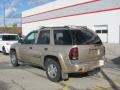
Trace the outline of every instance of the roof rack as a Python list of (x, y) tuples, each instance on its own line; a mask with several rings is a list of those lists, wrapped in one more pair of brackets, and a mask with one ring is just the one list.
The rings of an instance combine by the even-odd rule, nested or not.
[(63, 27), (72, 28), (79, 28), (80, 29), (87, 28), (87, 26), (81, 26), (69, 25), (70, 26), (65, 26)]
[(62, 26), (54, 27), (50, 27), (40, 26), (40, 29), (49, 28), (73, 28), (77, 29), (75, 28), (80, 29), (87, 28), (87, 26), (79, 26), (70, 25), (66, 26)]
[(40, 26), (40, 29), (49, 28), (67, 28), (65, 27), (69, 28), (66, 26), (60, 26), (56, 27), (58, 26), (54, 27), (50, 27)]
[(47, 28), (44, 26), (39, 26), (40, 30), (41, 29)]

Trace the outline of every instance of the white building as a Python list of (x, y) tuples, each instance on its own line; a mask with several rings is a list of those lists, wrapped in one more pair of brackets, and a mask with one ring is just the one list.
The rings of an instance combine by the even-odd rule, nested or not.
[(112, 43), (120, 43), (120, 0), (56, 0), (56, 1), (45, 4), (23, 12), (22, 15), (22, 26), (23, 34), (25, 35), (29, 32), (40, 28), (40, 26), (62, 26), (71, 25), (82, 26), (86, 26), (98, 33), (103, 42)]

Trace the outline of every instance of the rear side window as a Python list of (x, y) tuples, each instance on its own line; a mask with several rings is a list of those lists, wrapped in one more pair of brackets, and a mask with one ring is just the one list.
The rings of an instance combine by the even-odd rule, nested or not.
[(3, 41), (14, 41), (18, 39), (17, 35), (3, 35), (3, 38), (2, 36)]
[(98, 35), (89, 30), (85, 29), (86, 30), (71, 30), (72, 40), (73, 38), (73, 44), (79, 44), (83, 45), (92, 44), (102, 44), (101, 40), (99, 40), (101, 39), (97, 36)]
[(71, 45), (72, 43), (71, 35), (70, 34), (69, 30), (54, 30), (54, 43), (57, 45)]

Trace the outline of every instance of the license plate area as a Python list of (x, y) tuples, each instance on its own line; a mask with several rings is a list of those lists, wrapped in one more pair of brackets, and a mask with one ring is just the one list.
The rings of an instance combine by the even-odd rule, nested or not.
[(99, 60), (99, 66), (103, 66), (104, 64), (104, 60)]
[(89, 52), (90, 53), (88, 54), (99, 55), (101, 54), (100, 49), (90, 49)]

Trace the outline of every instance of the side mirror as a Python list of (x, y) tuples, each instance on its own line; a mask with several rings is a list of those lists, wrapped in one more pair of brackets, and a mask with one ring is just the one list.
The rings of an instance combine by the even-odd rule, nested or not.
[(24, 43), (24, 36), (18, 36), (18, 43)]
[(24, 40), (23, 39), (19, 39), (18, 42), (19, 43), (24, 43)]

